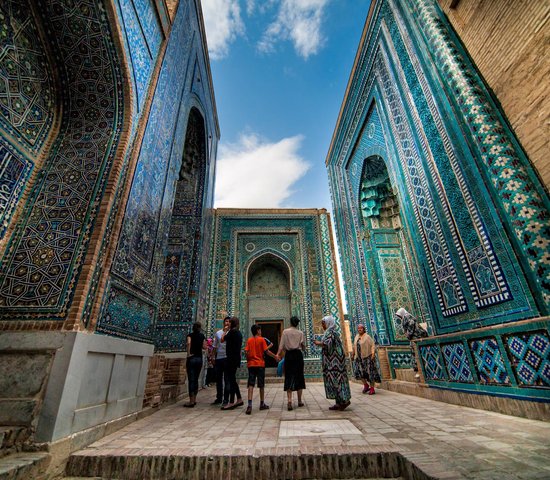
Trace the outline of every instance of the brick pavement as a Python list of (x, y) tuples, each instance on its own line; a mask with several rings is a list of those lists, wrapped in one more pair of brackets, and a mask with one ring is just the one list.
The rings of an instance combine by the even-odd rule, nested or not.
[[(239, 456), (336, 454), (340, 455), (385, 452), (398, 452), (432, 478), (519, 479), (550, 479), (550, 424), (486, 411), (457, 406), (378, 389), (374, 396), (362, 395), (360, 385), (352, 384), (352, 405), (343, 412), (328, 411), (331, 401), (325, 400), (323, 384), (309, 383), (304, 393), (305, 407), (287, 411), (285, 394), (281, 384), (267, 384), (265, 401), (271, 406), (270, 410), (260, 412), (257, 389), (252, 416), (245, 415), (243, 408), (225, 412), (211, 405), (215, 392), (212, 388), (199, 391), (197, 407), (190, 409), (175, 404), (130, 425), (73, 455), (82, 458), (88, 457), (207, 456)], [(296, 436), (279, 436), (281, 422), (315, 420), (322, 426), (324, 420), (348, 419), (361, 434), (329, 434), (320, 427), (318, 435)]]

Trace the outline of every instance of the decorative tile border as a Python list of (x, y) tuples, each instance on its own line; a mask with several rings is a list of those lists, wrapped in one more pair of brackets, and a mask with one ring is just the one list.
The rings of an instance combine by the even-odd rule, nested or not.
[(418, 348), (421, 353), (419, 360), (427, 383), (440, 387), (492, 394), (534, 398), (544, 401), (550, 401), (550, 336), (549, 331), (550, 319), (524, 321), (504, 326), (492, 327), (446, 335), (441, 338), (433, 337), (417, 341)]

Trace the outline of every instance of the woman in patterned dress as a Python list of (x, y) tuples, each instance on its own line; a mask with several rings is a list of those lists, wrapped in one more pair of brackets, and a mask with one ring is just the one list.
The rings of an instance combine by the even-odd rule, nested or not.
[[(428, 337), (428, 332), (419, 325), (411, 314), (404, 308), (399, 308), (395, 315), (398, 317), (402, 324), (403, 330), (407, 338), (410, 342), (411, 359), (414, 372), (418, 371), (418, 366), (416, 356), (415, 348), (413, 340)], [(417, 379), (420, 375), (417, 373), (416, 375)]]
[(362, 380), (364, 385), (363, 392), (370, 395), (375, 394), (374, 386), (375, 382), (380, 382), (380, 376), (376, 367), (375, 352), (375, 346), (374, 341), (371, 336), (367, 334), (364, 324), (357, 325), (357, 334), (353, 342), (352, 360), (354, 361), (354, 372), (356, 380)]
[(351, 396), (348, 377), (346, 369), (346, 360), (343, 345), (339, 335), (335, 327), (335, 318), (331, 316), (325, 316), (322, 321), (322, 326), (325, 331), (322, 340), (316, 340), (315, 344), (322, 347), (322, 362), (323, 376), (326, 395), (327, 399), (334, 399), (336, 403), (328, 409), (333, 410), (343, 410), (349, 406)]

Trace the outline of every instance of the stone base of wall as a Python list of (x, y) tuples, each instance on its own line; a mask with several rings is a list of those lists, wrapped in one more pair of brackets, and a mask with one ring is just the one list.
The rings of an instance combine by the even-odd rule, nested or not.
[(539, 402), (481, 394), (475, 394), (431, 387), (423, 383), (419, 383), (395, 380), (383, 380), (381, 388), (391, 391), (404, 394), (413, 395), (424, 398), (472, 408), (487, 410), (509, 415), (522, 417), (534, 420), (550, 421), (550, 403)]
[(141, 410), (147, 369), (153, 350), (152, 345), (100, 335), (78, 332), (4, 332), (0, 337), (0, 426), (25, 426), (31, 430), (30, 440), (35, 443), (53, 442), (89, 428), (117, 419)]

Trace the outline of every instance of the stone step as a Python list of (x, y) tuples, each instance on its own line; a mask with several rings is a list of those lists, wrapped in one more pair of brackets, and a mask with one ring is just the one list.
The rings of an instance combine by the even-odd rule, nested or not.
[(46, 470), (50, 462), (51, 458), (49, 454), (45, 452), (19, 452), (0, 458), (0, 480), (25, 480), (29, 479), (38, 480), (46, 479)]
[(407, 459), (397, 452), (388, 451), (359, 454), (340, 454), (332, 453), (264, 455), (231, 455), (207, 456), (163, 455), (136, 455), (112, 454), (96, 455), (88, 450), (70, 455), (66, 471), (66, 480), (89, 479), (115, 478), (119, 480), (173, 480), (185, 478), (191, 480), (247, 480), (328, 479), (369, 480), (385, 478), (411, 478), (422, 480), (431, 478)]
[(0, 426), (0, 458), (21, 449), (24, 443), (28, 440), (30, 433), (29, 428), (25, 426)]

